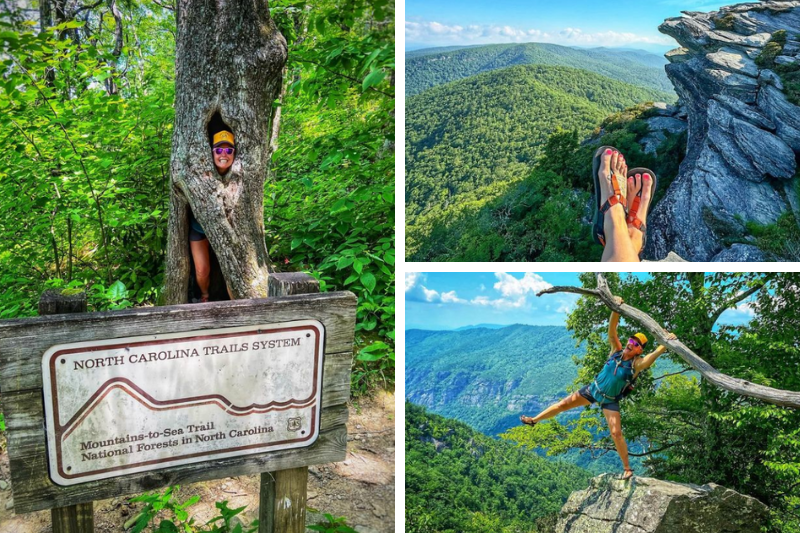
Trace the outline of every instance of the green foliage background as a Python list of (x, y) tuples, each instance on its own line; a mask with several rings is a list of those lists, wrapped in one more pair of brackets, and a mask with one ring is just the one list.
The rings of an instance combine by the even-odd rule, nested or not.
[[(34, 22), (20, 22), (20, 12), (0, 20), (0, 62), (4, 68), (0, 86), (0, 132), (5, 140), (0, 168), (0, 240), (0, 319), (35, 315), (39, 295), (47, 286), (87, 290), (92, 311), (156, 303), (163, 280), (174, 92), (175, 26), (173, 11), (148, 0), (122, 3), (125, 45), (117, 57), (113, 52), (113, 17), (100, 6), (41, 34)], [(322, 0), (315, 2), (277, 0), (269, 6), (289, 44), (288, 87), (282, 105), (281, 132), (265, 194), (265, 224), (269, 251), (283, 270), (305, 270), (318, 277), (324, 290), (348, 289), (358, 294), (357, 367), (354, 376), (354, 394), (362, 393), (377, 384), (389, 386), (394, 380), (394, 21), (393, 4), (385, 0)], [(107, 89), (111, 82), (118, 88), (113, 95)]]
[(574, 465), (549, 461), (508, 443), (486, 437), (460, 422), (429, 413), (423, 408), (406, 402), (405, 415), (406, 476), (405, 526), (408, 533), (458, 532), (465, 533), (535, 533), (540, 530), (537, 526), (557, 513), (572, 491), (586, 486), (590, 475)]

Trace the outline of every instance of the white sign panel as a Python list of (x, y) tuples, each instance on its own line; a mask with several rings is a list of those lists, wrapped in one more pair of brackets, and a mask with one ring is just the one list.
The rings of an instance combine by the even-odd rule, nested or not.
[(55, 345), (44, 354), (42, 365), (50, 477), (56, 484), (67, 485), (213, 459), (309, 446), (317, 439), (319, 431), (324, 343), (324, 326), (314, 319), (285, 323)]

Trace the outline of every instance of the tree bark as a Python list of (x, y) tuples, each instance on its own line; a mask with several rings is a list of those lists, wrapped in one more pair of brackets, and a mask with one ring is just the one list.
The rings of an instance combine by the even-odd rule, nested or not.
[(679, 340), (668, 340), (665, 336), (669, 333), (647, 314), (638, 309), (626, 304), (618, 304), (616, 297), (611, 293), (603, 274), (597, 273), (597, 289), (590, 289), (568, 286), (556, 286), (540, 291), (537, 295), (565, 292), (597, 297), (610, 309), (629, 319), (636, 321), (655, 336), (659, 343), (667, 347), (669, 351), (678, 355), (705, 378), (708, 382), (718, 387), (740, 395), (759, 399), (772, 404), (800, 409), (800, 392), (790, 391), (772, 388), (729, 376), (718, 371)]
[[(218, 259), (222, 273), (234, 298), (266, 297), (271, 263), (264, 240), (263, 209), (263, 187), (268, 171), (272, 103), (280, 92), (281, 74), (287, 55), (287, 43), (270, 17), (267, 0), (178, 0), (176, 7), (177, 28), (175, 121), (171, 165), (171, 185), (165, 287), (165, 302), (170, 304), (187, 302), (190, 265), (188, 238), (189, 207), (203, 228)], [(235, 136), (236, 154), (233, 165), (225, 176), (220, 176), (214, 166), (208, 136), (208, 124), (217, 112)]]

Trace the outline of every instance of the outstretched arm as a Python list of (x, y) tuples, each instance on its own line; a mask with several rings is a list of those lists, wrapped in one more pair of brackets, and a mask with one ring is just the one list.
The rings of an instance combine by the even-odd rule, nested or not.
[[(612, 353), (622, 349), (622, 345), (619, 339), (617, 331), (620, 315), (616, 311), (612, 311), (609, 322), (608, 338)], [(623, 302), (622, 297), (617, 297), (620, 306)]]
[[(635, 374), (636, 375), (652, 366), (655, 362), (666, 350), (666, 346), (661, 344), (658, 348), (643, 358), (635, 360), (634, 364)], [(669, 341), (677, 339), (674, 333), (669, 333), (666, 337)]]

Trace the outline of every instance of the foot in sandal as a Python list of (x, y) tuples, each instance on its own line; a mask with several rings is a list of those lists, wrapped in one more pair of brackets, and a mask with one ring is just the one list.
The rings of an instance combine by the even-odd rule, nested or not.
[(641, 254), (646, 242), (646, 222), (649, 209), (657, 184), (655, 173), (645, 168), (635, 168), (628, 171), (627, 190), (627, 215), (626, 220), (632, 245), (637, 254)]
[[(594, 240), (605, 247), (607, 240), (605, 232), (605, 223), (607, 218), (619, 213), (625, 214), (627, 191), (625, 180), (627, 175), (627, 168), (624, 157), (618, 150), (610, 146), (602, 146), (595, 152), (593, 160), (593, 176), (596, 198), (593, 228)], [(615, 205), (621, 205), (623, 209), (616, 208)]]
[(632, 478), (634, 474), (632, 469), (625, 469), (623, 475), (619, 479), (624, 481)]
[(535, 422), (533, 417), (530, 417), (523, 415), (520, 416), (520, 421), (524, 424), (532, 426), (536, 426), (537, 422)]

